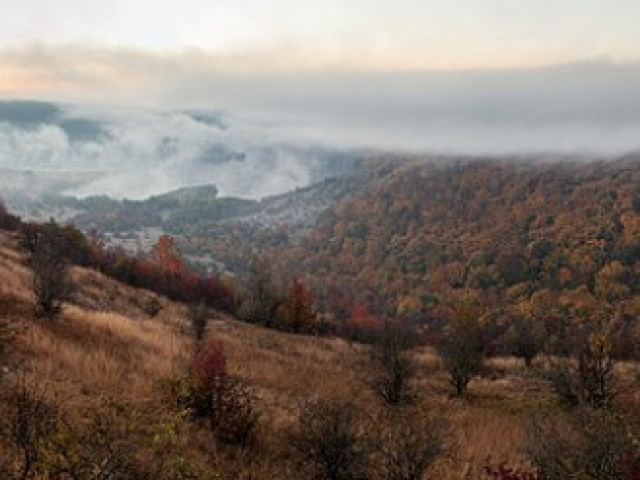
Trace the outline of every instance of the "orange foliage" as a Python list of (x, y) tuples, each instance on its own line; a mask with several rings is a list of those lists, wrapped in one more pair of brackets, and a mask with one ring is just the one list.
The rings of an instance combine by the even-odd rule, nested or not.
[(294, 278), (291, 283), (286, 296), (278, 311), (279, 323), (279, 327), (284, 330), (290, 331), (294, 333), (310, 332), (315, 330), (317, 326), (317, 317), (314, 306), (314, 298), (310, 291), (301, 280)]

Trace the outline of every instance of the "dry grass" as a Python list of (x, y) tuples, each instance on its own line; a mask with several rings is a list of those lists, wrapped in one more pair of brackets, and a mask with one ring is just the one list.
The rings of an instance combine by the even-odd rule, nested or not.
[(31, 279), (30, 272), (26, 265), (26, 260), (23, 255), (19, 253), (17, 246), (17, 239), (12, 235), (0, 233), (0, 294), (28, 303), (31, 299)]
[(60, 320), (53, 323), (33, 323), (26, 329), (21, 342), (25, 358), (29, 358), (29, 369), (40, 378), (44, 378), (51, 384), (49, 389), (55, 391), (59, 383), (64, 384), (64, 392), (69, 392), (67, 384), (77, 385), (87, 397), (115, 396), (125, 403), (138, 404), (152, 396), (155, 381), (175, 375), (178, 368), (187, 361), (190, 344), (183, 335), (160, 322), (143, 319), (133, 320), (113, 313), (89, 312), (70, 305)]
[[(156, 296), (149, 292), (130, 288), (91, 271), (74, 268), (73, 277), (78, 287), (71, 304), (65, 305), (62, 317), (55, 322), (37, 322), (24, 313), (19, 320), (24, 327), (18, 343), (19, 351), (25, 362), (22, 368), (30, 380), (39, 384), (73, 416), (100, 409), (107, 403), (146, 413), (149, 421), (169, 421), (175, 413), (171, 399), (161, 381), (181, 375), (195, 348), (184, 306), (160, 298), (163, 308), (157, 317), (151, 319), (144, 311), (144, 304)], [(231, 478), (292, 479), (286, 471), (288, 454), (282, 437), (292, 421), (300, 400), (315, 395), (338, 397), (354, 401), (365, 409), (371, 410), (377, 401), (362, 379), (366, 354), (365, 347), (340, 340), (285, 334), (245, 324), (220, 316), (209, 323), (208, 335), (223, 342), (231, 371), (253, 380), (263, 412), (260, 450), (249, 456), (235, 456), (228, 452), (212, 454), (211, 441), (205, 430), (185, 425), (182, 440), (185, 455), (192, 461), (223, 465)], [(500, 373), (471, 381), (467, 401), (452, 400), (445, 376), (437, 371), (438, 359), (433, 350), (424, 348), (417, 352), (419, 376), (414, 383), (421, 395), (419, 408), (440, 413), (450, 424), (450, 439), (456, 446), (454, 455), (438, 464), (437, 479), (481, 478), (481, 471), (487, 457), (516, 464), (522, 461), (521, 449), (526, 438), (526, 422), (532, 411), (554, 408), (545, 385), (523, 375), (522, 365), (511, 359), (493, 359), (491, 368)], [(17, 301), (31, 303), (29, 273), (15, 247), (15, 240), (0, 233), (0, 279), (3, 291)]]

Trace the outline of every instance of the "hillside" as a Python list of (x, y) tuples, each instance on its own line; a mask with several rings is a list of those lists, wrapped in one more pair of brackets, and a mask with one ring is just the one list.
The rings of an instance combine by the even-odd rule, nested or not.
[[(6, 395), (23, 384), (38, 392), (47, 403), (60, 410), (73, 425), (91, 427), (97, 416), (111, 424), (104, 433), (120, 449), (150, 465), (163, 459), (163, 478), (290, 479), (295, 471), (287, 441), (300, 401), (313, 396), (348, 400), (370, 415), (380, 415), (379, 406), (364, 380), (368, 355), (364, 347), (347, 344), (344, 340), (284, 334), (249, 325), (214, 313), (206, 335), (223, 344), (230, 370), (253, 384), (261, 413), (258, 446), (239, 454), (234, 448), (215, 444), (205, 426), (181, 418), (168, 385), (183, 373), (196, 349), (183, 306), (141, 290), (136, 290), (85, 269), (75, 267), (72, 274), (77, 289), (60, 318), (52, 321), (33, 319), (30, 274), (11, 234), (0, 233), (0, 270), (2, 314), (19, 332), (0, 382)], [(418, 374), (413, 385), (420, 393), (416, 411), (448, 418), (447, 443), (456, 442), (455, 454), (435, 463), (435, 479), (478, 478), (488, 455), (515, 464), (521, 460), (520, 447), (525, 440), (525, 420), (533, 410), (556, 411), (545, 384), (523, 375), (520, 365), (509, 359), (493, 359), (490, 375), (472, 381), (470, 402), (450, 401), (446, 377), (437, 370), (438, 361), (430, 348), (417, 349)], [(163, 307), (153, 319), (145, 311), (145, 304), (154, 297)], [(100, 444), (88, 442), (72, 448), (99, 449)], [(178, 471), (192, 472), (184, 478)], [(73, 446), (74, 436), (66, 439)]]
[(640, 294), (640, 163), (634, 158), (613, 161), (527, 163), (473, 160), (447, 164), (413, 163), (395, 172), (386, 180), (333, 207), (321, 216), (315, 228), (297, 246), (282, 254), (287, 268), (307, 274), (327, 303), (327, 308), (335, 313), (344, 308), (345, 298), (352, 303), (363, 302), (374, 308), (428, 318), (439, 304), (452, 301), (463, 293), (476, 295), (499, 314), (524, 308), (543, 300), (558, 307), (579, 302), (614, 301), (620, 314), (634, 319), (639, 314)]

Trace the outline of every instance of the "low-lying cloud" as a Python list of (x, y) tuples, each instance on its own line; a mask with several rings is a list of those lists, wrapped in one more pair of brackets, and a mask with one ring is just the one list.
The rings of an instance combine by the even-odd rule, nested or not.
[[(324, 159), (331, 153), (322, 148), (281, 145), (270, 141), (257, 129), (239, 124), (228, 125), (222, 114), (210, 111), (159, 111), (144, 109), (114, 109), (89, 107), (57, 106), (55, 115), (39, 120), (38, 113), (51, 104), (40, 103), (0, 102), (0, 170), (45, 172), (50, 176), (56, 173), (73, 177), (82, 174), (91, 180), (64, 191), (58, 192), (83, 196), (101, 194), (122, 198), (141, 198), (184, 186), (215, 183), (221, 194), (256, 198), (306, 185), (329, 171), (324, 168)], [(35, 115), (15, 121), (15, 111), (34, 110)]]
[[(370, 72), (346, 73), (311, 71), (304, 73), (273, 73), (216, 67), (215, 59), (194, 51), (185, 56), (162, 57), (130, 52), (80, 56), (91, 63), (94, 76), (71, 75), (64, 55), (50, 57), (44, 50), (39, 80), (49, 79), (51, 85), (73, 84), (73, 95), (63, 104), (31, 104), (31, 114), (21, 117), (5, 105), (0, 110), (0, 169), (101, 172), (99, 176), (66, 192), (80, 195), (101, 194), (138, 198), (187, 185), (215, 183), (223, 195), (258, 197), (300, 187), (353, 163), (357, 150), (454, 155), (582, 154), (588, 156), (612, 156), (640, 150), (640, 65), (617, 65), (605, 60), (564, 66), (524, 70), (381, 73)], [(7, 65), (19, 70), (21, 55), (15, 51)], [(54, 90), (44, 90), (38, 96), (59, 99)], [(154, 107), (115, 107), (126, 102)], [(34, 62), (33, 51), (25, 66)]]

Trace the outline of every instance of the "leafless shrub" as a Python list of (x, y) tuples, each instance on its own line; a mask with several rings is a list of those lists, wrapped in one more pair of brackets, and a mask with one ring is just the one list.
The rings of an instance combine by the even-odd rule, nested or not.
[(541, 471), (545, 480), (583, 479), (588, 480), (635, 480), (640, 478), (640, 430), (636, 424), (623, 416), (604, 411), (590, 411), (577, 412), (567, 421), (562, 423), (550, 419), (538, 420), (531, 426), (528, 450), (528, 457)]
[(2, 416), (0, 422), (0, 443), (3, 447), (0, 451), (0, 470), (8, 480), (23, 480), (34, 478), (41, 464), (44, 453), (44, 446), (46, 441), (55, 430), (56, 422), (55, 410), (46, 402), (42, 394), (21, 381), (16, 390), (7, 389), (2, 399), (7, 410)]
[(246, 447), (250, 445), (256, 440), (259, 424), (260, 412), (256, 406), (254, 390), (246, 379), (232, 376), (228, 378), (222, 391), (216, 401), (218, 405), (214, 422), (212, 422), (212, 428), (216, 439), (225, 444)]
[(409, 414), (405, 412), (395, 413), (387, 420), (388, 425), (382, 432), (379, 473), (379, 478), (383, 480), (421, 480), (431, 465), (445, 450), (443, 436), (443, 428), (442, 423), (419, 414)]
[(81, 429), (68, 423), (64, 418), (59, 418), (56, 431), (46, 439), (46, 446), (43, 461), (44, 469), (51, 478), (66, 478), (82, 480), (133, 480), (146, 478), (142, 470), (135, 461), (135, 453), (138, 449), (126, 427), (121, 426), (117, 419), (105, 414), (98, 414), (92, 418), (88, 425)]
[(306, 402), (301, 406), (296, 427), (289, 435), (289, 442), (296, 455), (305, 478), (320, 480), (351, 480), (368, 478), (369, 463), (371, 451), (368, 437), (359, 424), (357, 411), (352, 404), (334, 399), (314, 399)]

